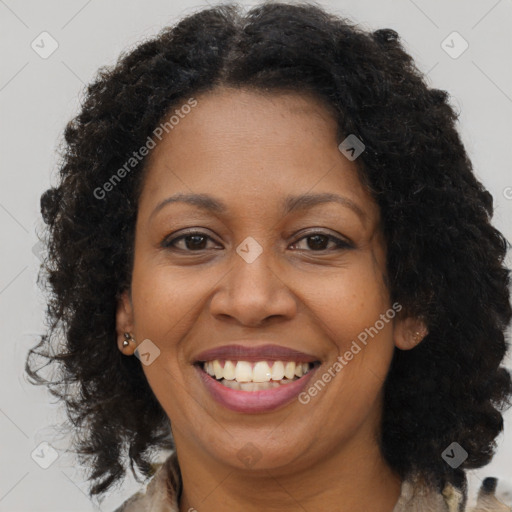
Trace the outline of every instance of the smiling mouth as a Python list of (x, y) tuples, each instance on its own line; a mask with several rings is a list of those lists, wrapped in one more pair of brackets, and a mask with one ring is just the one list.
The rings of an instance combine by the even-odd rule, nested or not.
[(285, 386), (299, 379), (308, 374), (311, 370), (320, 365), (319, 361), (305, 363), (301, 362), (287, 361), (260, 361), (252, 362), (240, 360), (239, 361), (214, 359), (210, 361), (198, 361), (195, 366), (225, 387), (239, 391), (260, 391)]

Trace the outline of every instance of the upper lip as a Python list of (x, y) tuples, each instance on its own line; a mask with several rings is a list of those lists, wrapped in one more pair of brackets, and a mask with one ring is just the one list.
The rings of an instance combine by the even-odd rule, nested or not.
[(256, 346), (252, 345), (250, 346), (238, 344), (225, 345), (206, 350), (196, 355), (194, 359), (194, 363), (216, 360), (255, 361), (271, 360), (272, 361), (290, 361), (308, 363), (320, 360), (312, 355), (282, 346), (271, 344), (260, 345)]

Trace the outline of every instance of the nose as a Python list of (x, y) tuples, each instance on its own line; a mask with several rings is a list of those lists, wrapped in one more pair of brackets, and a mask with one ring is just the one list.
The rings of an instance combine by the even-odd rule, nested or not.
[(276, 268), (272, 261), (272, 251), (263, 251), (252, 263), (245, 260), (236, 253), (233, 254), (231, 268), (217, 287), (210, 303), (211, 314), (218, 319), (225, 321), (233, 321), (248, 327), (258, 327), (267, 324), (272, 321), (285, 321), (293, 318), (297, 310), (297, 302), (296, 297), (289, 287), (286, 276)]

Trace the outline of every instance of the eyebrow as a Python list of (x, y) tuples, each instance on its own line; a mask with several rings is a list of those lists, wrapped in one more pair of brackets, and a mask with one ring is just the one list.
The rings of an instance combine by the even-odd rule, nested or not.
[[(364, 221), (366, 216), (363, 210), (349, 198), (331, 193), (310, 193), (294, 196), (286, 196), (283, 202), (283, 216), (292, 212), (311, 208), (317, 205), (333, 202), (338, 203), (351, 209)], [(158, 204), (150, 215), (150, 219), (166, 205), (179, 202), (190, 204), (197, 207), (217, 214), (224, 214), (228, 209), (224, 202), (207, 194), (177, 193), (165, 199)]]

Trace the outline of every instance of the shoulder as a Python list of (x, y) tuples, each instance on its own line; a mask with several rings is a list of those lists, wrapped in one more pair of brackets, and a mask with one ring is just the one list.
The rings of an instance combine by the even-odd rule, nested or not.
[[(466, 483), (461, 487), (457, 487), (451, 484), (447, 484), (441, 493), (422, 485), (417, 478), (413, 477), (403, 482), (401, 495), (393, 511), (396, 512), (512, 512), (512, 485), (503, 480), (493, 477), (486, 478), (481, 485), (476, 498), (476, 504), (471, 505), (467, 504), (467, 487)], [(155, 465), (156, 470), (154, 475), (144, 489), (136, 493), (118, 507), (114, 512), (179, 512), (178, 502), (181, 489), (181, 477), (176, 452), (174, 452), (161, 464)]]
[(489, 477), (484, 479), (478, 492), (476, 505), (466, 509), (467, 512), (512, 512), (512, 485), (503, 479), (501, 480), (495, 477)]
[(181, 483), (177, 461), (176, 452), (173, 452), (164, 462), (154, 465), (155, 473), (141, 491), (137, 492), (121, 504), (114, 512), (178, 512), (178, 499)]
[(466, 476), (459, 487), (452, 484), (447, 483), (441, 492), (426, 485), (423, 479), (415, 475), (403, 481), (401, 495), (393, 512), (512, 512), (510, 497), (506, 495), (507, 486), (503, 485), (504, 493), (499, 491), (498, 479), (493, 477), (486, 478), (482, 483), (476, 498), (476, 503), (468, 504), (467, 485)]

